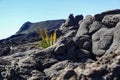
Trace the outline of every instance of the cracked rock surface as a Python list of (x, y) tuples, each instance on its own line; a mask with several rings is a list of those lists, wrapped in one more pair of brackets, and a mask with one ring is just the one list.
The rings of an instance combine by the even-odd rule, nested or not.
[[(78, 15), (74, 17), (72, 13), (68, 18), (60, 27), (56, 29), (56, 31), (59, 35), (58, 36), (57, 42), (53, 45), (45, 49), (37, 45), (39, 43), (35, 41), (32, 42), (26, 41), (28, 43), (21, 44), (22, 42), (17, 43), (13, 46), (10, 46), (13, 44), (9, 44), (4, 40), (0, 41), (0, 80), (120, 80), (120, 9), (115, 9), (117, 10), (114, 10), (103, 12), (94, 16), (88, 15), (87, 15), (84, 19), (82, 15)], [(11, 39), (12, 43), (15, 41)], [(16, 41), (19, 41), (19, 37), (18, 40)]]

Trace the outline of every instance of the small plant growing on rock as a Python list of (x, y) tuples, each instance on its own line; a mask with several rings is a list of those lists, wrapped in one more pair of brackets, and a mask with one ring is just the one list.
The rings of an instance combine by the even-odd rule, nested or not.
[(49, 36), (46, 28), (45, 28), (42, 30), (41, 31), (39, 27), (37, 27), (36, 30), (39, 36), (39, 37), (43, 40), (39, 41), (38, 45), (39, 45), (44, 48), (46, 48), (52, 45), (56, 42), (56, 31), (54, 31), (54, 33)]

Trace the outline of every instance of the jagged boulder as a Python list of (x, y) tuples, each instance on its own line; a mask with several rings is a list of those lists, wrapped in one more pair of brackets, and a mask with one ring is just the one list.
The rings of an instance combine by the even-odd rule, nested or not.
[(91, 46), (92, 48), (92, 42), (91, 44), (90, 36), (86, 35), (87, 36), (75, 37), (74, 40), (75, 42), (78, 47), (84, 49), (89, 49), (89, 51)]
[(53, 64), (50, 68), (44, 70), (45, 74), (50, 77), (54, 77), (54, 76), (58, 75), (63, 72), (65, 68), (68, 64), (68, 61), (62, 61), (58, 63), (57, 62), (54, 66)]
[(93, 44), (92, 48), (93, 52), (96, 56), (102, 56), (106, 51), (106, 49), (107, 51), (112, 44), (113, 40), (113, 30), (115, 29), (101, 28), (101, 29), (94, 34), (93, 33), (92, 40), (92, 46)]
[(117, 15), (107, 15), (103, 18), (102, 23), (106, 25), (108, 28), (111, 27), (115, 27), (116, 25), (120, 20), (120, 14), (115, 14)]
[(75, 16), (75, 24), (78, 25), (79, 24), (79, 20), (80, 22), (83, 18), (83, 16), (82, 15), (79, 15)]
[(64, 27), (75, 26), (75, 19), (73, 15), (74, 14), (70, 14), (68, 18), (64, 24), (66, 26)]
[[(120, 71), (119, 73), (120, 69), (120, 63), (119, 65), (120, 61), (120, 50), (119, 50), (120, 48), (118, 48), (116, 52), (115, 50), (115, 53), (112, 52), (108, 54), (106, 54), (99, 59), (98, 61), (90, 63), (87, 63), (75, 64), (79, 66), (75, 67), (76, 66), (72, 64), (72, 67), (70, 64), (69, 67), (66, 67), (61, 74), (58, 75), (53, 77), (52, 80), (57, 80), (55, 79), (60, 80), (62, 79), (63, 80), (67, 79), (74, 80), (83, 80), (92, 79), (97, 80), (95, 79), (99, 80), (103, 79), (101, 80), (115, 80), (113, 79), (119, 80), (120, 78)], [(69, 74), (70, 73), (72, 74)]]
[(113, 34), (114, 34), (113, 42), (108, 51), (106, 52), (109, 53), (112, 51), (114, 51), (119, 47), (120, 43), (120, 35), (119, 37), (120, 33), (120, 22), (118, 22), (115, 27), (114, 30)]
[(100, 13), (102, 14), (97, 14), (94, 16), (96, 21), (100, 21), (101, 22), (104, 17), (104, 16), (114, 14), (120, 14), (120, 9), (114, 9), (116, 10), (111, 10)]
[(78, 29), (79, 21), (80, 21), (84, 18), (83, 17), (82, 15), (78, 15), (74, 17), (73, 14), (70, 14), (68, 18), (65, 22), (65, 23), (61, 25), (62, 30), (65, 30), (66, 32), (65, 28), (69, 29), (70, 30), (76, 29), (74, 30)]
[[(61, 38), (56, 42), (57, 45), (54, 51), (56, 55), (57, 54), (62, 54), (66, 53), (67, 48), (69, 43), (72, 39), (73, 35), (74, 36), (76, 32), (75, 30), (71, 30), (67, 33)], [(69, 45), (72, 46), (72, 45), (73, 44)]]
[(89, 27), (89, 32), (91, 35), (101, 28), (102, 27), (102, 23), (97, 21), (94, 21)]
[(92, 16), (88, 15), (88, 17), (87, 15), (83, 21), (82, 23), (81, 21), (81, 25), (80, 23), (79, 28), (77, 32), (76, 37), (79, 37), (85, 35), (89, 35), (89, 25), (92, 24), (92, 23), (94, 19)]

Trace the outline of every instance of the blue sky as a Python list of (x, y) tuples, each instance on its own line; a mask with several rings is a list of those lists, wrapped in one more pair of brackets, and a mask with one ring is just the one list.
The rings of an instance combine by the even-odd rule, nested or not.
[(83, 14), (84, 16), (88, 14), (95, 15), (93, 14), (99, 13), (103, 11), (114, 9), (120, 9), (120, 0), (0, 0), (0, 39), (5, 38), (11, 36), (11, 35), (16, 33), (24, 22), (28, 21), (33, 22), (37, 22), (46, 20), (57, 19), (66, 19), (70, 13), (73, 13), (74, 15)]

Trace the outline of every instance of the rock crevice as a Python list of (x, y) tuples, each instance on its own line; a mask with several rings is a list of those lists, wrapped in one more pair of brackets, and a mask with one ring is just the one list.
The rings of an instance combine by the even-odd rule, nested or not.
[[(120, 80), (120, 10), (116, 8), (116, 10), (107, 11), (100, 14), (98, 14), (94, 16), (88, 15), (87, 15), (84, 19), (82, 15), (78, 15), (74, 17), (73, 14), (70, 14), (67, 20), (59, 27), (55, 29), (59, 37), (58, 38), (57, 42), (53, 45), (45, 49), (44, 49), (39, 46), (37, 46), (38, 42), (32, 41), (34, 42), (28, 41), (26, 42), (28, 43), (22, 43), (19, 39), (21, 35), (20, 35), (14, 36), (14, 40), (13, 38), (9, 39), (8, 40), (10, 40), (11, 44), (7, 44), (7, 40), (4, 40), (0, 41), (0, 80), (6, 80), (4, 79), (11, 80)], [(14, 41), (15, 40), (20, 41), (16, 44), (12, 46), (11, 46)], [(28, 26), (32, 24), (33, 23), (27, 22), (26, 25)], [(53, 29), (51, 30), (50, 28), (49, 33), (52, 33)], [(28, 28), (30, 27), (26, 27), (25, 30)], [(19, 38), (15, 38), (18, 37), (19, 36)]]

